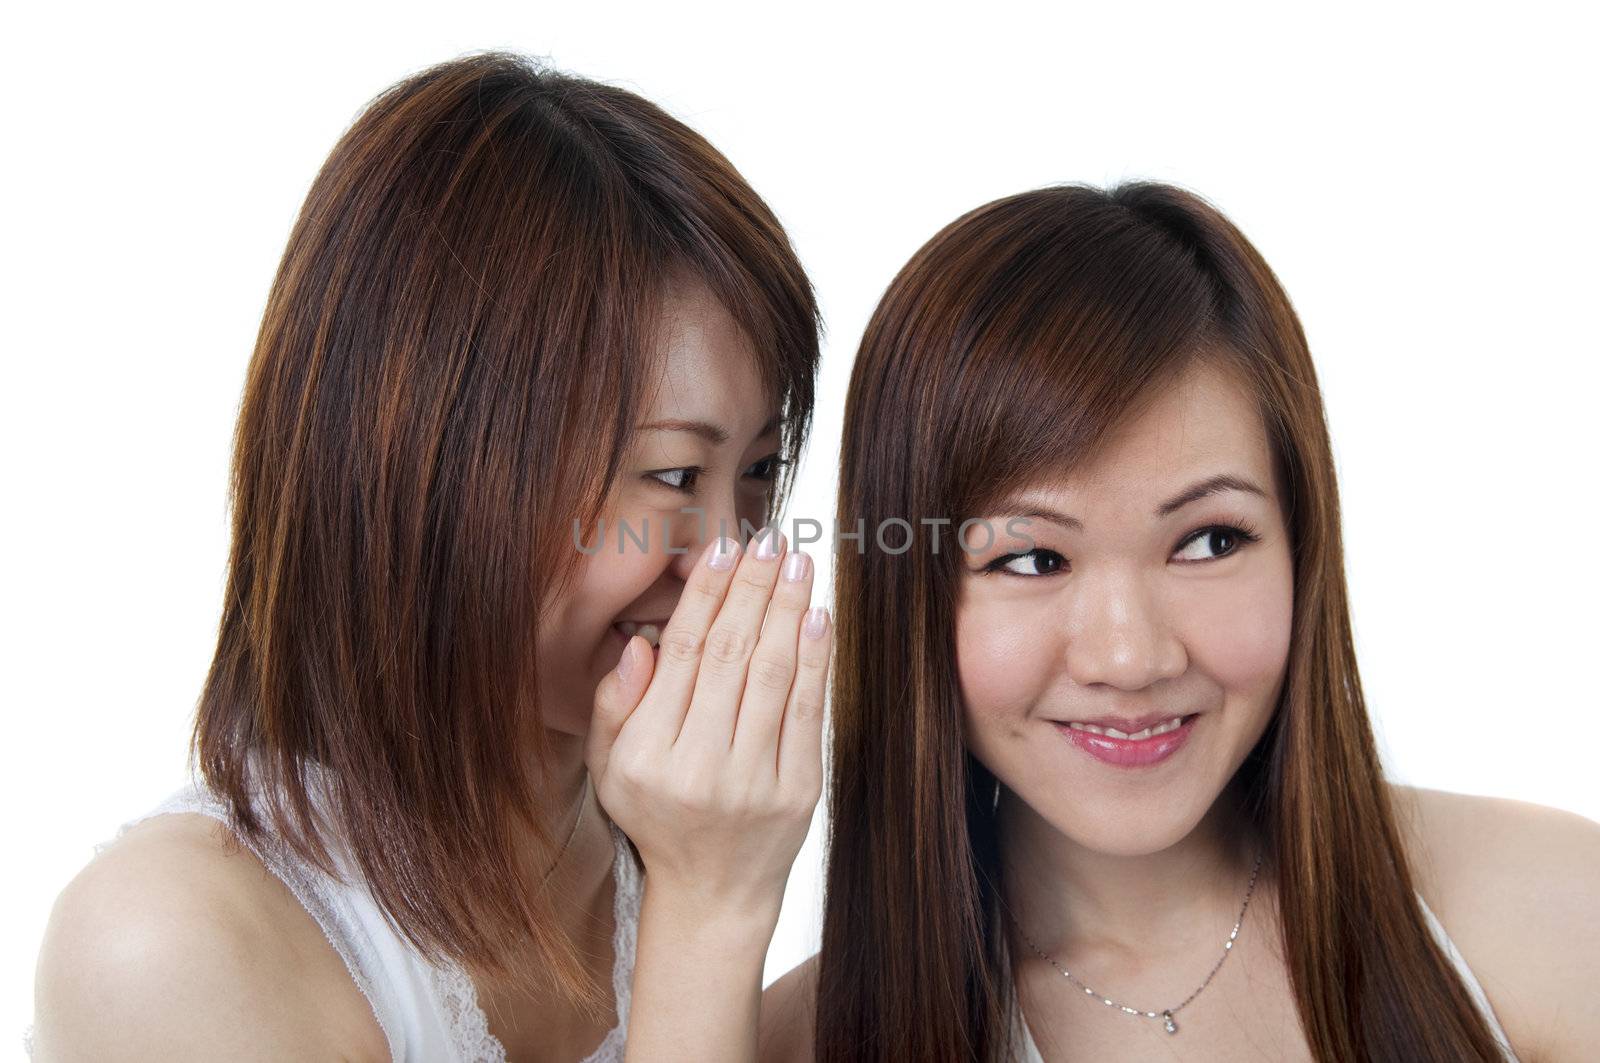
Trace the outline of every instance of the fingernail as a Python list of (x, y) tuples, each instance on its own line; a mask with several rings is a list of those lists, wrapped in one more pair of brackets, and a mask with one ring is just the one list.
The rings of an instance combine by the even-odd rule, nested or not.
[(636, 671), (638, 664), (637, 657), (633, 651), (634, 641), (630, 638), (624, 649), (616, 669), (622, 680), (627, 681)]
[(780, 546), (783, 540), (782, 534), (776, 527), (768, 526), (758, 533), (754, 555), (759, 560), (773, 560), (778, 556)]
[(820, 638), (826, 632), (828, 624), (828, 610), (824, 607), (812, 607), (805, 615), (803, 631), (806, 636), (813, 639)]
[(788, 556), (783, 567), (783, 574), (785, 579), (792, 582), (802, 580), (810, 570), (810, 558), (804, 551), (796, 551)]
[(707, 556), (707, 566), (714, 570), (724, 571), (732, 567), (739, 553), (739, 542), (728, 537), (719, 537), (709, 548)]

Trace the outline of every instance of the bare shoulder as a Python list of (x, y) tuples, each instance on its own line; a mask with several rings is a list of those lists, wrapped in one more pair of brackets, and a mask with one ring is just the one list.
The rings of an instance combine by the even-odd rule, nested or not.
[(1495, 907), (1502, 901), (1507, 907), (1485, 913), (1488, 922), (1503, 923), (1505, 912), (1521, 909), (1536, 900), (1557, 904), (1573, 899), (1593, 901), (1600, 858), (1600, 824), (1568, 811), (1517, 800), (1389, 784), (1418, 888), (1443, 920), (1444, 910), (1465, 914), (1469, 908)]
[(811, 1063), (814, 1057), (814, 1033), (818, 955), (813, 955), (779, 978), (763, 991), (758, 1039), (758, 1058), (761, 1063)]
[(92, 860), (58, 895), (48, 922), (36, 972), (34, 1059), (38, 1061), (73, 1060), (322, 1058), (335, 1051), (349, 1058), (387, 1058), (387, 1047), (371, 1009), (316, 923), (285, 886), (216, 820), (194, 813), (157, 816), (137, 825)]
[(1522, 801), (1462, 794), (1390, 784), (1415, 884), (1481, 983), (1520, 1058), (1528, 1060), (1581, 1058), (1600, 1037), (1600, 1009), (1593, 1001), (1593, 987), (1600, 984), (1600, 824), (1571, 812)]

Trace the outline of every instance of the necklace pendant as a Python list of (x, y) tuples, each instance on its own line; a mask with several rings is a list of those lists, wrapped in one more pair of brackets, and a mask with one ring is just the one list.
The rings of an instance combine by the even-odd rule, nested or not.
[(1177, 1034), (1178, 1028), (1170, 1011), (1164, 1011), (1162, 1015), (1165, 1021), (1165, 1030), (1170, 1034)]

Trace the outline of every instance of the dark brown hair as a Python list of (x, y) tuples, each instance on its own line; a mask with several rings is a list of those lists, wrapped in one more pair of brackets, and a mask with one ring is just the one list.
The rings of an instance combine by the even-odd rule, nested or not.
[(1169, 185), (1139, 182), (1110, 189), (1057, 186), (1000, 199), (960, 217), (919, 250), (893, 281), (869, 322), (853, 371), (846, 407), (837, 520), (842, 528), (900, 518), (914, 523), (912, 549), (839, 553), (835, 581), (837, 627), (825, 912), (816, 1009), (817, 1059), (830, 1063), (876, 1060), (1006, 1061), (1014, 990), (1005, 964), (997, 899), (1002, 878), (993, 797), (998, 780), (964, 748), (953, 645), (959, 550), (934, 551), (923, 518), (961, 522), (1014, 489), (1088, 461), (1114, 430), (1197, 358), (1222, 359), (1256, 399), (1284, 491), (1294, 570), (1292, 637), (1281, 698), (1267, 729), (1233, 781), (1280, 891), (1283, 947), (1303, 1028), (1316, 1058), (1325, 1062), (1497, 1060), (1496, 1043), (1421, 915), (1375, 746), (1355, 662), (1344, 574), (1335, 473), (1320, 394), (1305, 337), (1287, 296), (1258, 252), (1220, 212), (1197, 196)]
[[(442, 63), (406, 79), (375, 98), (336, 145), (307, 195), (270, 293), (237, 421), (232, 484), (233, 540), (217, 649), (198, 707), (193, 749), (208, 784), (230, 802), (236, 832), (255, 842), (275, 823), (294, 852), (329, 871), (327, 830), (339, 836), (376, 900), (423, 955), (564, 993), (589, 1007), (601, 1000), (513, 848), (524, 827), (546, 846), (550, 789), (533, 650), (541, 609), (577, 570), (574, 521), (587, 542), (616, 473), (658, 356), (656, 321), (668, 276), (686, 274), (706, 285), (747, 334), (791, 464), (810, 429), (820, 327), (813, 292), (777, 219), (730, 163), (699, 135), (640, 96), (497, 52)], [(776, 508), (793, 482), (790, 463), (770, 498)]]

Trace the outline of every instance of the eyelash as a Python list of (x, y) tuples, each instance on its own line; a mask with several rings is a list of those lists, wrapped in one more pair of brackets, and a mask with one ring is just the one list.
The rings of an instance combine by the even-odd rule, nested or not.
[[(1260, 541), (1260, 535), (1243, 521), (1235, 524), (1213, 524), (1197, 529), (1179, 543), (1174, 552), (1180, 551), (1204, 535), (1219, 532), (1228, 534), (1238, 542), (1233, 549), (1217, 556), (1196, 561), (1188, 561), (1183, 564), (1203, 564), (1222, 560), (1235, 555), (1245, 548)], [(1036, 547), (1031, 550), (1012, 553), (995, 558), (980, 569), (981, 573), (998, 572), (1002, 574), (1027, 579), (1045, 578), (1060, 571), (1030, 575), (1011, 571), (1003, 566), (1019, 558), (1046, 554), (1061, 557), (1058, 552), (1044, 548)]]
[[(645, 474), (647, 478), (668, 489), (692, 497), (695, 493), (693, 483), (708, 471), (703, 466), (689, 466), (656, 471)], [(776, 479), (778, 472), (791, 463), (775, 456), (770, 456), (755, 463), (756, 467), (767, 463), (771, 465), (770, 475), (752, 477), (763, 482), (770, 483)], [(659, 478), (663, 475), (673, 473), (687, 473), (688, 481), (683, 484), (673, 484)]]

